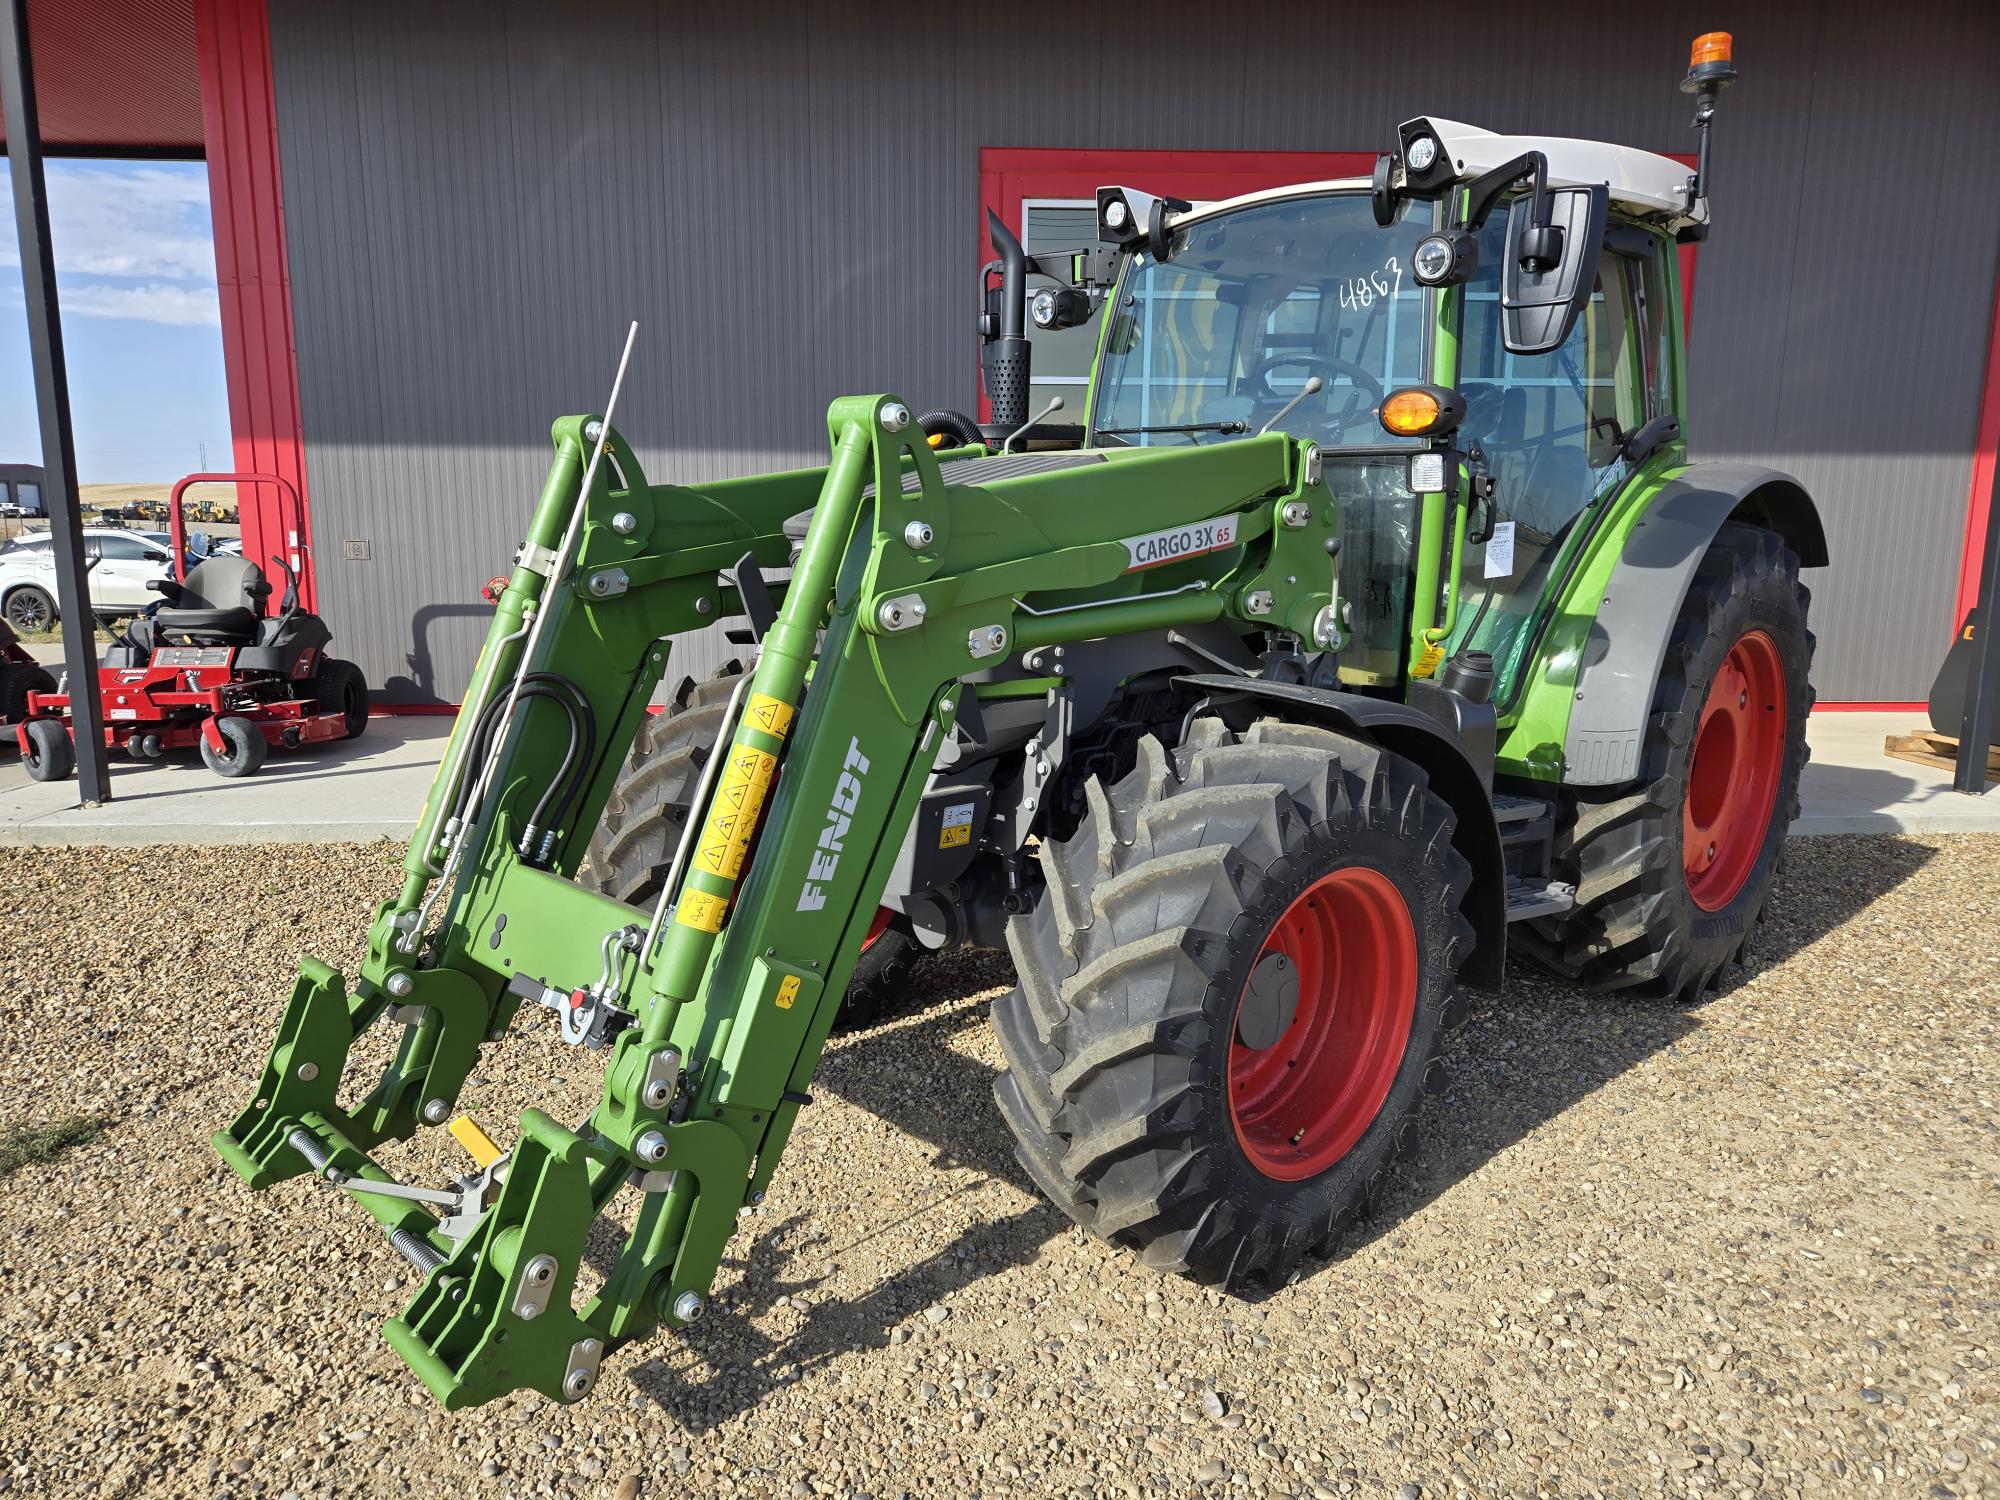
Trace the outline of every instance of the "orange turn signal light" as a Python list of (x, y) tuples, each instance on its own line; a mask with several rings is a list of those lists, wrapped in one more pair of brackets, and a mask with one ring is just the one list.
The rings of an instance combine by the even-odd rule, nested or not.
[(926, 439), (928, 447), (936, 451), (944, 447), (948, 436), (942, 432), (929, 434)]
[(1435, 429), (1443, 413), (1443, 407), (1433, 392), (1419, 388), (1397, 390), (1383, 401), (1379, 416), (1383, 429), (1400, 436), (1421, 436)]
[(1733, 35), (1725, 31), (1714, 31), (1702, 34), (1695, 39), (1692, 45), (1689, 65), (1691, 70), (1707, 64), (1731, 62)]

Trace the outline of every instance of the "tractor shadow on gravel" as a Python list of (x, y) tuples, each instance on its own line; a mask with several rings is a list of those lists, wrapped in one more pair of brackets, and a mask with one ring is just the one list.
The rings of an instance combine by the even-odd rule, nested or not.
[[(693, 1433), (700, 1434), (757, 1405), (766, 1394), (851, 1351), (890, 1347), (894, 1330), (978, 1279), (1033, 1262), (1045, 1244), (1072, 1227), (1021, 1172), (991, 1094), (994, 1069), (952, 1045), (954, 1039), (986, 1022), (989, 991), (1010, 976), (992, 955), (953, 955), (930, 961), (910, 988), (935, 997), (935, 1009), (914, 1022), (884, 1027), (828, 1052), (815, 1084), (931, 1145), (940, 1170), (984, 1177), (948, 1184), (863, 1236), (837, 1243), (800, 1215), (762, 1229), (747, 1257), (726, 1262), (743, 1274), (700, 1339), (700, 1352), (719, 1373), (706, 1383), (691, 1380), (687, 1359), (648, 1362), (631, 1372), (636, 1388)], [(1467, 1021), (1447, 1042), (1447, 1085), (1426, 1105), (1421, 1152), (1387, 1186), (1370, 1218), (1350, 1232), (1335, 1260), (1395, 1232), (1437, 1198), (1547, 1122), (1701, 1026), (1700, 1007), (1591, 993), (1516, 959), (1500, 996), (1477, 994)], [(1912, 842), (1875, 838), (1796, 839), (1745, 968), (1727, 970), (1721, 994), (1774, 969), (1919, 872), (1935, 852)], [(997, 1182), (1015, 1188), (1032, 1206), (973, 1224), (933, 1253), (913, 1258), (859, 1297), (822, 1297), (815, 1267)], [(749, 1323), (782, 1299), (798, 1309), (802, 1321), (791, 1335), (774, 1339)], [(1237, 1294), (1254, 1303), (1282, 1290), (1252, 1286)], [(1312, 1277), (1332, 1261), (1313, 1261), (1302, 1274)]]

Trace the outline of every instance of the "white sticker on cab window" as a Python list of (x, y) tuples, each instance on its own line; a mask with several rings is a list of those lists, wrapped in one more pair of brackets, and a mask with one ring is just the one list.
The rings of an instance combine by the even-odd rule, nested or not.
[(1511, 577), (1514, 567), (1515, 522), (1511, 521), (1494, 522), (1491, 535), (1485, 546), (1483, 574), (1484, 578), (1491, 579)]
[(1237, 517), (1232, 515), (1123, 539), (1131, 559), (1127, 571), (1142, 570), (1234, 546), (1237, 536)]

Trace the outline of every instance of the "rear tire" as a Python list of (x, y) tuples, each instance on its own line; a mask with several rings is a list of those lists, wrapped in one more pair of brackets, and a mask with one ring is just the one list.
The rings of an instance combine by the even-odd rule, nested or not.
[(1644, 780), (1630, 788), (1566, 793), (1554, 851), (1556, 874), (1578, 887), (1572, 912), (1533, 922), (1524, 947), (1552, 969), (1591, 987), (1697, 1001), (1742, 956), (1781, 865), (1786, 832), (1798, 809), (1798, 783), (1807, 755), (1805, 727), (1815, 696), (1808, 680), (1815, 640), (1807, 625), (1810, 592), (1798, 581), (1799, 559), (1774, 532), (1734, 523), (1721, 527), (1690, 584), (1662, 663), (1643, 753)]
[(70, 776), (75, 766), (74, 746), (67, 725), (62, 719), (35, 719), (25, 726), (28, 748), (23, 758), (23, 766), (30, 778), (38, 782), (62, 781)]
[(313, 693), (321, 712), (339, 711), (343, 718), (343, 740), (359, 737), (367, 727), (369, 709), (367, 683), (359, 667), (347, 661), (324, 656), (315, 675)]
[[(733, 659), (702, 684), (685, 678), (667, 708), (643, 722), (591, 839), (579, 880), (587, 886), (640, 909), (650, 909), (657, 900), (690, 817), (690, 804), (721, 733), (730, 699), (745, 669)], [(921, 949), (900, 918), (867, 944), (857, 961), (836, 1024), (845, 1030), (866, 1027), (899, 1007), (905, 980)]]
[(56, 679), (43, 667), (12, 663), (0, 663), (0, 723), (14, 724), (28, 716), (27, 697), (32, 692), (53, 693), (56, 687)]
[(254, 774), (266, 760), (269, 745), (256, 725), (239, 716), (231, 715), (216, 719), (216, 729), (226, 744), (221, 754), (213, 750), (204, 734), (199, 740), (201, 758), (211, 771), (226, 778), (241, 778)]
[[(1136, 768), (1109, 790), (1089, 782), (1086, 815), (1073, 837), (1040, 845), (1047, 896), (1007, 928), (1020, 986), (994, 1005), (1005, 1065), (995, 1091), (1026, 1171), (1075, 1222), (1138, 1253), (1144, 1264), (1228, 1286), (1284, 1282), (1308, 1253), (1327, 1253), (1376, 1195), (1395, 1160), (1414, 1151), (1421, 1096), (1441, 1082), (1440, 1039), (1466, 1012), (1455, 978), (1474, 937), (1460, 908), (1472, 874), (1451, 840), (1456, 817), (1412, 761), (1324, 729), (1264, 720), (1240, 737), (1205, 717), (1171, 758), (1151, 736), (1140, 742)], [(1270, 999), (1288, 960), (1297, 961), (1292, 1004)]]

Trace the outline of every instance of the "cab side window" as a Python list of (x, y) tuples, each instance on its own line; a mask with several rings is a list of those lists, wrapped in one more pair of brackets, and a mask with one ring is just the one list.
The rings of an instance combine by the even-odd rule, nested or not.
[(1459, 384), (1467, 402), (1460, 446), (1479, 449), (1495, 482), (1495, 519), (1503, 527), (1499, 546), (1468, 546), (1455, 648), (1474, 632), (1473, 646), (1493, 652), (1497, 672), (1496, 701), (1506, 703), (1554, 564), (1582, 516), (1625, 478), (1621, 440), (1653, 414), (1646, 373), (1659, 359), (1647, 357), (1641, 331), (1639, 263), (1608, 251), (1601, 253), (1592, 296), (1561, 347), (1542, 355), (1514, 355), (1503, 347), (1499, 310), (1499, 270), (1504, 252), (1504, 215), (1496, 215), (1480, 234), (1479, 271), (1465, 289)]

